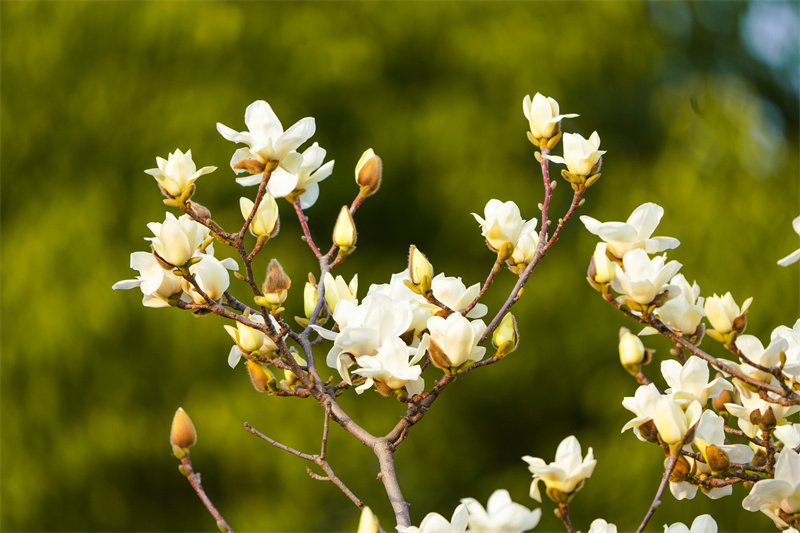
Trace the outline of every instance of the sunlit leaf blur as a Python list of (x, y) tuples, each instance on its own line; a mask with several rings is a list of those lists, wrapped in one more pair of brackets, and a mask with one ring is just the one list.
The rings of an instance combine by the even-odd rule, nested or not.
[[(228, 165), (233, 149), (215, 130), (216, 121), (242, 129), (243, 109), (254, 100), (267, 99), (287, 126), (306, 116), (316, 117), (317, 140), (337, 165), (308, 214), (314, 236), (327, 240), (340, 208), (357, 194), (352, 169), (369, 146), (384, 160), (383, 187), (357, 212), (358, 250), (335, 272), (366, 287), (404, 269), (410, 243), (419, 246), (437, 269), (471, 284), (484, 280), (494, 260), (470, 212), (481, 212), (488, 199), (515, 200), (526, 219), (535, 218), (543, 193), (520, 102), (537, 91), (558, 99), (574, 133), (601, 132), (605, 154), (601, 180), (591, 188), (581, 212), (602, 220), (624, 220), (637, 205), (654, 200), (666, 210), (658, 231), (683, 243), (671, 256), (706, 294), (732, 292), (738, 302), (754, 295), (747, 332), (766, 339), (773, 328), (797, 321), (800, 281), (797, 266), (778, 268), (776, 261), (799, 247), (790, 222), (799, 214), (798, 119), (800, 6), (795, 2), (370, 2), (75, 2), (0, 2), (2, 301), (0, 456), (0, 529), (18, 531), (211, 531), (215, 526), (175, 465), (168, 438), (173, 413), (179, 405), (191, 413), (199, 437), (191, 453), (209, 495), (234, 529), (266, 531), (355, 530), (359, 513), (337, 489), (309, 478), (302, 462), (267, 445), (241, 429), (244, 421), (297, 449), (312, 452), (318, 448), (323, 414), (312, 402), (256, 394), (244, 369), (226, 365), (230, 339), (217, 318), (142, 306), (137, 291), (111, 291), (111, 284), (135, 275), (128, 267), (131, 251), (146, 250), (147, 222), (164, 220), (165, 207), (153, 178), (143, 172), (172, 151), (191, 149), (196, 164), (220, 169), (198, 181), (196, 197), (224, 225), (242, 224), (238, 198), (243, 193)], [(572, 523), (584, 532), (598, 515), (626, 530), (635, 530), (654, 494), (664, 467), (658, 451), (619, 431), (630, 415), (620, 404), (637, 386), (617, 360), (618, 329), (630, 325), (584, 281), (596, 240), (575, 220), (536, 272), (515, 311), (521, 344), (501, 364), (459, 379), (399, 450), (395, 458), (414, 524), (432, 510), (449, 516), (462, 497), (483, 501), (501, 486), (526, 505), (530, 476), (521, 456), (549, 457), (560, 441), (573, 433), (594, 450), (597, 468), (571, 509)], [(338, 474), (390, 529), (391, 510), (376, 475), (377, 461), (367, 448), (333, 427), (328, 458)], [(746, 489), (737, 485), (731, 498), (677, 502), (668, 494), (651, 528), (710, 512), (723, 530), (770, 530), (770, 520), (740, 507)], [(280, 200), (282, 228), (255, 265), (262, 270), (274, 256), (297, 283), (286, 302), (287, 316), (303, 315), (302, 281), (315, 265), (286, 201)], [(343, 396), (343, 406), (367, 428), (387, 431), (404, 411), (401, 403), (370, 393)], [(485, 302), (494, 313), (515, 280), (506, 270)], [(563, 181), (556, 192), (553, 214), (564, 212), (572, 195)], [(561, 525), (546, 506), (539, 530), (559, 530)], [(670, 348), (661, 339), (646, 338), (660, 362)]]

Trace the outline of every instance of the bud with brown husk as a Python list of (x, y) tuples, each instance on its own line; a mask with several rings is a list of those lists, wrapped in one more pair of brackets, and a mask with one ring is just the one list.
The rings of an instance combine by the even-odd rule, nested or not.
[(274, 314), (281, 313), (284, 309), (280, 306), (286, 299), (288, 295), (288, 291), (291, 286), (291, 281), (280, 264), (276, 259), (272, 259), (269, 264), (267, 270), (266, 279), (262, 286), (262, 291), (265, 296), (256, 296), (255, 300), (257, 304), (271, 308)]
[(703, 452), (703, 455), (706, 460), (706, 462), (713, 473), (721, 472), (727, 470), (730, 466), (730, 459), (726, 453), (719, 447), (713, 444), (709, 444)]
[(259, 174), (265, 171), (266, 165), (265, 163), (255, 159), (244, 159), (234, 164), (233, 167), (236, 170), (243, 170), (251, 174)]
[[(727, 390), (723, 390), (720, 394), (713, 398), (712, 403), (713, 406), (720, 416), (725, 416), (729, 414), (725, 406), (726, 403), (734, 403), (734, 399), (732, 393)], [(720, 377), (719, 373), (717, 377)]]
[(375, 193), (380, 187), (382, 176), (382, 161), (374, 152), (371, 148), (363, 153), (356, 167), (355, 172), (356, 182), (361, 188), (360, 195), (365, 198)]
[(672, 482), (679, 483), (686, 480), (687, 477), (692, 474), (695, 468), (694, 464), (690, 464), (688, 460), (681, 454), (677, 459), (673, 470), (668, 479)]
[(269, 370), (259, 363), (249, 358), (246, 362), (246, 366), (253, 385), (256, 390), (260, 392), (272, 392), (277, 390), (276, 379)]
[(196, 443), (197, 437), (196, 431), (191, 420), (186, 412), (182, 408), (178, 408), (174, 416), (171, 428), (170, 439), (174, 455), (181, 460), (189, 452), (189, 448)]
[(757, 409), (752, 411), (749, 418), (751, 424), (756, 425), (763, 431), (768, 431), (775, 428), (777, 421), (771, 406), (767, 406), (766, 410), (759, 410)]

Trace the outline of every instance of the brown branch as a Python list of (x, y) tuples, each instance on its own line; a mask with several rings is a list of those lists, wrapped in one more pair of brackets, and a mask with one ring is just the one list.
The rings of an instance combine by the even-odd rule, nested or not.
[(221, 531), (232, 533), (233, 531), (213, 504), (202, 487), (199, 474), (194, 472), (190, 458), (188, 453), (181, 458), (181, 471), (187, 478), (193, 488), (204, 505), (215, 520), (218, 527)]

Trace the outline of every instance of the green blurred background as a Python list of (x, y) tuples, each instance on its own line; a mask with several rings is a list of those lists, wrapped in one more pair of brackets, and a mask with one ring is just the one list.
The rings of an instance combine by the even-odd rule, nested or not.
[[(317, 140), (337, 162), (333, 176), (321, 184), (321, 199), (308, 213), (315, 237), (326, 241), (339, 208), (354, 197), (353, 168), (363, 150), (372, 146), (385, 162), (384, 188), (358, 212), (359, 248), (338, 270), (348, 278), (358, 271), (361, 290), (403, 269), (410, 243), (425, 251), (437, 269), (471, 284), (483, 280), (493, 260), (472, 217), (491, 198), (517, 201), (525, 218), (535, 217), (542, 190), (521, 107), (523, 96), (539, 92), (558, 99), (563, 113), (581, 113), (564, 128), (587, 136), (597, 129), (606, 151), (602, 178), (590, 191), (581, 212), (603, 220), (623, 220), (644, 201), (655, 201), (667, 210), (657, 234), (678, 237), (683, 245), (669, 254), (706, 295), (731, 291), (738, 302), (754, 295), (748, 331), (767, 341), (774, 326), (792, 325), (799, 315), (800, 267), (780, 268), (774, 262), (799, 246), (790, 221), (800, 213), (798, 178), (798, 4), (794, 2), (531, 2), (343, 3), (333, 2), (0, 2), (2, 138), (2, 382), (0, 528), (9, 531), (213, 531), (216, 527), (178, 470), (167, 441), (172, 414), (179, 405), (191, 414), (200, 436), (192, 454), (208, 493), (234, 529), (253, 531), (354, 531), (359, 513), (336, 488), (307, 477), (304, 462), (268, 446), (241, 429), (245, 420), (285, 444), (313, 453), (319, 443), (322, 415), (312, 402), (256, 394), (242, 368), (232, 371), (225, 362), (231, 342), (219, 319), (166, 309), (143, 309), (140, 291), (110, 291), (114, 282), (136, 276), (128, 267), (130, 252), (145, 249), (146, 222), (163, 220), (165, 211), (154, 180), (142, 172), (176, 149), (191, 149), (198, 166), (217, 165), (220, 170), (199, 180), (197, 198), (228, 229), (240, 223), (237, 198), (254, 191), (236, 186), (228, 162), (235, 147), (214, 130), (217, 121), (242, 131), (244, 110), (253, 100), (266, 99), (287, 126), (306, 115), (317, 118)], [(583, 279), (595, 239), (575, 221), (536, 272), (516, 310), (523, 344), (502, 364), (468, 375), (449, 388), (395, 456), (415, 524), (430, 510), (449, 516), (461, 497), (485, 499), (501, 486), (527, 507), (530, 478), (522, 454), (552, 459), (559, 441), (572, 433), (594, 450), (598, 468), (573, 503), (573, 524), (584, 532), (598, 515), (626, 530), (635, 530), (654, 494), (662, 465), (661, 451), (618, 431), (631, 416), (619, 403), (637, 387), (616, 361), (617, 328), (632, 325), (601, 300)], [(368, 450), (334, 427), (329, 458), (340, 477), (392, 528), (391, 513)], [(728, 499), (679, 502), (667, 495), (649, 530), (710, 511), (724, 530), (771, 530), (768, 518), (741, 510), (744, 487)], [(259, 270), (277, 256), (295, 282), (287, 315), (302, 314), (302, 284), (313, 263), (285, 201), (282, 231), (256, 263)], [(341, 398), (356, 420), (377, 433), (389, 429), (403, 410), (399, 403), (372, 393)], [(487, 302), (495, 310), (515, 279), (504, 271)], [(571, 192), (564, 182), (556, 190), (553, 218), (566, 209)], [(547, 501), (539, 531), (562, 530)], [(646, 342), (664, 358), (669, 346), (654, 337)], [(704, 348), (722, 354), (708, 339)]]

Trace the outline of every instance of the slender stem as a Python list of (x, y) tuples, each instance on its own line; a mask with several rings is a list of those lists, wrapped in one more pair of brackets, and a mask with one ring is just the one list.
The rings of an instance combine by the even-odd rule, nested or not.
[(300, 223), (304, 234), (304, 239), (307, 243), (317, 259), (321, 261), (323, 258), (322, 254), (316, 245), (311, 235), (309, 225), (308, 227), (307, 219), (301, 206), (299, 198), (292, 203)]
[(568, 533), (574, 533), (574, 530), (570, 522), (569, 517), (569, 503), (559, 502), (558, 506), (559, 515)]
[(194, 472), (190, 458), (188, 453), (181, 459), (182, 467), (182, 471), (185, 475), (204, 505), (215, 520), (220, 530), (232, 533), (233, 531), (213, 504), (206, 494), (200, 482), (200, 475)]
[(678, 456), (671, 452), (667, 466), (655, 497), (649, 509), (637, 531), (637, 533), (642, 533), (647, 524), (650, 520), (658, 507), (661, 505), (661, 498), (674, 468), (677, 462)]
[(462, 315), (466, 316), (479, 302), (483, 297), (486, 292), (491, 285), (495, 277), (502, 267), (502, 261), (496, 260), (490, 272), (479, 293), (469, 305), (459, 311)]

